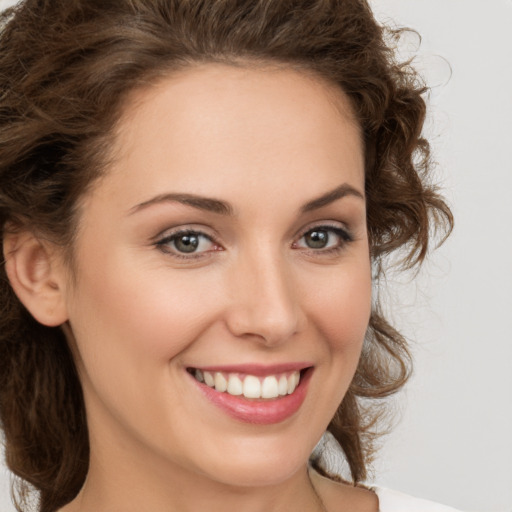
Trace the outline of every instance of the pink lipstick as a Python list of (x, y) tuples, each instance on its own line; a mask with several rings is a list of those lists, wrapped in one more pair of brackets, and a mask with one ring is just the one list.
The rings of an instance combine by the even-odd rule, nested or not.
[(278, 423), (286, 420), (298, 411), (305, 399), (310, 379), (314, 368), (308, 363), (296, 363), (267, 366), (255, 365), (232, 365), (211, 367), (191, 368), (187, 369), (191, 379), (205, 398), (230, 416), (245, 423), (265, 425)]

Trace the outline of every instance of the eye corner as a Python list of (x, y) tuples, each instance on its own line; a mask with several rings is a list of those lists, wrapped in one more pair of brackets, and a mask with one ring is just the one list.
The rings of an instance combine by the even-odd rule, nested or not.
[(172, 231), (168, 231), (158, 236), (154, 242), (154, 246), (164, 254), (182, 260), (193, 260), (207, 257), (214, 252), (222, 251), (223, 247), (217, 242), (213, 236), (198, 229), (190, 228), (179, 228)]
[[(292, 249), (303, 249), (321, 255), (329, 254), (343, 250), (349, 244), (355, 240), (349, 229), (338, 224), (328, 223), (322, 223), (307, 227), (301, 231), (300, 235), (292, 244)], [(306, 237), (315, 234), (314, 247), (305, 241)], [(305, 242), (301, 244), (301, 239)], [(335, 240), (331, 241), (332, 237)]]

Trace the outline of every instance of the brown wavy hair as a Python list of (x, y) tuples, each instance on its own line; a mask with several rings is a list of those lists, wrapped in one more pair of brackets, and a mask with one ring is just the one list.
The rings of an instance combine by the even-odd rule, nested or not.
[[(215, 62), (246, 65), (279, 63), (312, 73), (338, 85), (349, 97), (365, 137), (367, 220), (375, 287), (382, 276), (388, 254), (401, 249), (403, 267), (417, 267), (425, 257), (435, 231), (447, 234), (452, 228), (451, 212), (431, 182), (432, 168), (428, 143), (420, 136), (425, 115), (424, 85), (408, 64), (395, 61), (392, 39), (399, 34), (377, 24), (366, 0), (26, 0), (1, 15), (3, 28), (0, 38), (0, 236), (17, 226), (27, 228), (67, 248), (71, 254), (78, 219), (77, 202), (106, 166), (115, 128), (128, 93), (186, 66)], [(15, 296), (1, 264), (0, 273), (0, 419), (4, 434), (7, 465), (20, 479), (19, 497), (27, 493), (27, 481), (39, 494), (38, 510), (52, 512), (72, 500), (82, 486), (88, 469), (89, 449), (84, 402), (75, 366), (61, 329), (45, 327), (35, 321)], [(349, 389), (328, 429), (339, 443), (349, 464), (353, 483), (365, 480), (382, 400), (402, 387), (409, 375), (411, 363), (405, 339), (387, 322), (375, 299), (359, 366)], [(311, 462), (323, 473), (318, 461)]]

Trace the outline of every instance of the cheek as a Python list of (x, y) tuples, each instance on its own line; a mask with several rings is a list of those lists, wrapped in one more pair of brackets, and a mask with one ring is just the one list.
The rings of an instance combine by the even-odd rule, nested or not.
[(129, 256), (103, 254), (102, 267), (90, 265), (80, 273), (79, 289), (70, 304), (70, 321), (74, 335), (75, 354), (86, 398), (89, 419), (95, 422), (110, 415), (104, 411), (111, 411), (127, 425), (137, 418), (138, 428), (150, 431), (155, 425), (165, 423), (179, 403), (179, 393), (170, 394), (168, 390), (183, 384), (177, 376), (180, 372), (180, 354), (190, 348), (206, 328), (216, 306), (208, 291), (209, 280), (201, 279), (202, 287), (183, 273), (169, 278), (170, 271), (151, 269), (140, 263), (136, 264)]
[(322, 287), (318, 286), (317, 293), (310, 295), (311, 316), (315, 319), (314, 323), (321, 332), (322, 336), (328, 343), (329, 351), (334, 352), (342, 352), (346, 356), (350, 355), (357, 359), (359, 355), (368, 325), (371, 309), (371, 281), (370, 264), (362, 263), (342, 269), (336, 269)]
[(316, 293), (310, 293), (307, 305), (311, 325), (317, 338), (318, 371), (314, 399), (310, 416), (318, 418), (318, 427), (321, 431), (333, 418), (349, 387), (357, 368), (371, 313), (371, 274), (370, 263), (366, 264), (365, 254), (361, 254), (361, 260), (352, 264), (333, 268), (329, 276), (316, 280)]
[(211, 316), (215, 306), (214, 299), (208, 291), (213, 284), (206, 278), (200, 279), (200, 285), (186, 273), (171, 273), (167, 270), (149, 268), (139, 261), (135, 262), (128, 256), (108, 259), (105, 255), (100, 268), (83, 272), (79, 296), (76, 303), (73, 328), (78, 336), (99, 347), (106, 357), (105, 351), (120, 351), (119, 357), (127, 358), (131, 355), (141, 363), (148, 358), (164, 364), (185, 349), (192, 339), (202, 330), (204, 321)]

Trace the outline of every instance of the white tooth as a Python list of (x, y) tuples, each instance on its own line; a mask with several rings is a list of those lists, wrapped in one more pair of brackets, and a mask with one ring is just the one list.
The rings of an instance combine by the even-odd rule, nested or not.
[(209, 372), (205, 371), (204, 374), (203, 373), (205, 383), (210, 387), (214, 387), (214, 379), (213, 375)]
[(287, 379), (285, 375), (283, 375), (279, 378), (278, 385), (278, 389), (279, 395), (283, 396), (287, 394), (288, 384), (288, 383)]
[(204, 382), (203, 374), (202, 374), (201, 370), (197, 369), (196, 369), (194, 373), (195, 378), (200, 382)]
[(254, 376), (249, 375), (245, 377), (243, 384), (243, 395), (247, 398), (261, 398), (261, 384), (259, 379)]
[(229, 394), (237, 396), (242, 394), (243, 392), (243, 388), (241, 379), (235, 375), (229, 375), (229, 378), (227, 387), (227, 391)]
[(215, 387), (216, 391), (223, 392), (227, 391), (227, 381), (225, 377), (220, 372), (216, 372), (214, 378)]
[(294, 391), (296, 386), (295, 381), (293, 374), (291, 374), (288, 378), (287, 393), (290, 394)]
[(297, 387), (300, 381), (300, 373), (299, 371), (295, 371), (293, 374), (295, 385), (295, 387)]
[(275, 398), (279, 395), (278, 382), (276, 376), (267, 376), (263, 381), (262, 385), (261, 394), (262, 398)]

